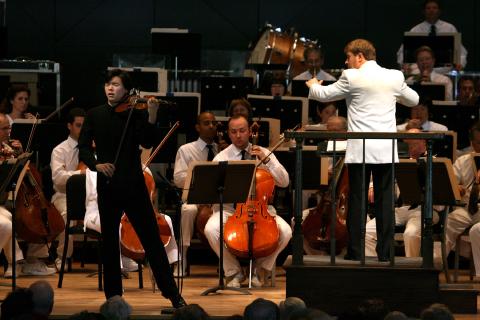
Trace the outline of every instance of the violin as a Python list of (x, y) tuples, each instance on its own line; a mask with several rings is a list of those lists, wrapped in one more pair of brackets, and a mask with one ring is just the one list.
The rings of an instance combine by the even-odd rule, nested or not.
[[(271, 255), (278, 248), (279, 234), (279, 230), (274, 216), (269, 213), (267, 208), (268, 200), (273, 193), (274, 183), (274, 179), (267, 170), (255, 168), (255, 178), (250, 195), (250, 199), (245, 203), (237, 204), (235, 213), (227, 219), (224, 228), (224, 241), (228, 249), (235, 255), (242, 258), (259, 258)], [(256, 144), (258, 137), (258, 130), (253, 131), (253, 139), (252, 144)]]
[[(348, 196), (349, 192), (348, 173), (347, 168), (341, 160), (336, 167), (336, 175), (330, 179), (328, 190), (323, 194), (319, 203), (316, 208), (312, 209), (302, 224), (302, 230), (306, 241), (312, 248), (330, 253), (331, 233), (331, 224), (332, 210), (334, 206), (336, 211), (335, 236), (336, 242), (335, 253), (339, 254), (347, 244), (348, 240), (348, 234), (346, 224), (346, 219), (348, 208)], [(333, 195), (334, 191), (336, 196), (336, 203), (333, 202)], [(333, 185), (336, 185), (335, 191)]]
[(148, 108), (148, 102), (150, 101), (156, 104), (171, 104), (171, 102), (159, 99), (152, 95), (141, 97), (136, 92), (135, 94), (127, 95), (124, 98), (120, 103), (115, 106), (114, 110), (119, 113), (124, 112), (128, 110), (134, 109), (139, 110), (144, 110)]
[[(147, 189), (152, 205), (160, 235), (161, 240), (165, 248), (171, 240), (172, 234), (170, 227), (164, 216), (160, 213), (157, 210), (153, 205), (155, 194), (155, 183), (152, 174), (146, 170), (148, 166), (168, 139), (179, 126), (181, 124), (177, 121), (164, 138), (152, 153), (145, 163), (143, 173)], [(142, 261), (145, 257), (145, 252), (141, 243), (135, 231), (126, 214), (123, 214), (121, 221), (121, 248), (124, 255), (136, 261)]]

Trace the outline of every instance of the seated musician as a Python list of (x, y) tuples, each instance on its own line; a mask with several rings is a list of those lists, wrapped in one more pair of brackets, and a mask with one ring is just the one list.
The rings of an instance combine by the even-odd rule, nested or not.
[[(326, 131), (343, 132), (347, 132), (347, 122), (346, 118), (339, 116), (331, 115), (326, 122)], [(311, 247), (304, 237), (303, 247), (306, 254), (311, 255), (317, 254), (318, 255), (322, 255), (326, 252), (319, 250), (315, 249)], [(307, 208), (302, 211), (302, 221), (304, 221), (308, 216), (310, 212), (313, 208)], [(328, 169), (329, 178), (332, 173), (332, 164), (333, 166), (332, 158), (328, 158), (329, 162)], [(303, 198), (306, 198), (306, 195), (310, 194), (313, 190), (304, 190)], [(317, 194), (320, 195), (320, 191), (316, 190)], [(317, 199), (318, 204), (320, 199)], [(293, 224), (293, 218), (292, 221)]]
[[(50, 165), (52, 174), (53, 187), (55, 191), (51, 201), (66, 222), (67, 211), (66, 202), (66, 183), (69, 177), (75, 174), (85, 173), (85, 170), (78, 170), (78, 139), (84, 120), (86, 114), (84, 110), (80, 108), (75, 108), (69, 111), (67, 119), (67, 127), (69, 131), (69, 137), (54, 148), (52, 152)], [(57, 256), (55, 263), (58, 271), (60, 269), (64, 246), (64, 231), (55, 239), (58, 241)], [(39, 254), (44, 256), (48, 256), (48, 250), (47, 246), (39, 244), (29, 245), (29, 250), (33, 250)], [(70, 235), (68, 247), (67, 258), (71, 257), (73, 250), (73, 236)]]
[(315, 77), (319, 80), (336, 81), (335, 77), (321, 69), (324, 63), (324, 55), (323, 50), (319, 47), (312, 46), (306, 48), (303, 53), (304, 60), (305, 66), (306, 64), (307, 69), (306, 71), (296, 76), (293, 80), (309, 80)]
[[(84, 227), (101, 233), (101, 227), (97, 196), (97, 172), (86, 169), (86, 209), (84, 221)], [(174, 232), (171, 218), (167, 215), (163, 215), (170, 228), (172, 236), (169, 243), (165, 248), (168, 259), (170, 264), (175, 263), (178, 258), (178, 249), (174, 234)], [(138, 265), (136, 262), (122, 254), (121, 257), (121, 266), (124, 271), (134, 271), (138, 270)], [(146, 170), (148, 174), (153, 175), (147, 167)], [(152, 193), (156, 195), (156, 192)]]
[[(421, 218), (421, 206), (409, 205), (399, 207), (395, 208), (395, 224), (398, 226), (405, 226), (405, 230), (403, 234), (403, 238), (405, 249), (405, 257), (420, 257), (421, 239), (421, 227), (422, 223)], [(365, 256), (377, 256), (376, 249), (377, 238), (376, 233), (376, 220), (375, 218), (367, 222), (366, 226), (365, 245)], [(409, 158), (416, 159), (426, 155), (426, 141), (422, 139), (406, 139), (404, 140), (408, 145)], [(433, 224), (437, 223), (439, 219), (436, 209), (440, 209), (435, 206), (433, 213)], [(373, 202), (373, 183), (369, 189), (368, 197), (370, 202)], [(422, 132), (418, 129), (409, 129), (408, 133), (417, 133)]]
[(15, 119), (33, 119), (36, 117), (27, 111), (29, 104), (30, 94), (30, 90), (24, 85), (13, 85), (7, 90), (6, 96), (3, 100), (0, 105), (0, 112), (5, 113), (11, 126)]
[[(475, 267), (475, 273), (477, 281), (480, 277), (480, 211), (478, 208), (478, 185), (480, 174), (480, 170), (475, 173), (474, 160), (471, 153), (458, 157), (453, 166), (455, 175), (459, 184), (459, 189), (462, 196), (462, 202), (470, 205), (463, 207), (456, 207), (454, 211), (450, 212), (447, 218), (446, 229), (446, 247), (447, 253), (454, 249), (459, 251), (463, 256), (463, 248), (455, 248), (457, 238), (461, 234), (468, 228), (470, 228), (469, 234), (471, 245), (471, 250)], [(480, 122), (477, 122), (470, 130), (470, 140), (473, 152), (480, 153)]]
[[(272, 175), (275, 181), (275, 185), (282, 187), (288, 186), (289, 182), (289, 177), (287, 172), (274, 155), (272, 154), (267, 158), (268, 150), (259, 146), (254, 146), (248, 142), (251, 132), (247, 119), (244, 116), (238, 115), (233, 117), (229, 120), (228, 127), (228, 134), (232, 142), (232, 144), (217, 155), (213, 161), (219, 161), (253, 159), (256, 157), (263, 162), (260, 167), (267, 169)], [(274, 268), (277, 256), (287, 245), (292, 235), (292, 231), (289, 225), (280, 216), (275, 216), (280, 235), (277, 249), (269, 256), (257, 259), (256, 258), (254, 274), (252, 276), (252, 285), (256, 287), (263, 286), (258, 277), (263, 273), (270, 271)], [(224, 250), (223, 263), (226, 279), (227, 286), (238, 288), (245, 279), (243, 271), (236, 257), (229, 250)], [(213, 215), (208, 221), (205, 227), (205, 235), (214, 251), (219, 255), (220, 240), (219, 210), (218, 206), (214, 206)], [(225, 223), (235, 210), (232, 204), (226, 204), (223, 211)], [(269, 205), (269, 212), (273, 215), (274, 211), (273, 207)]]
[[(6, 278), (12, 277), (12, 263), (13, 259), (12, 248), (12, 216), (11, 212), (6, 207), (3, 203), (0, 206), (0, 248), (3, 249), (5, 255), (8, 262), (8, 267), (4, 274)], [(39, 260), (34, 256), (32, 250), (29, 249), (27, 261), (23, 261), (23, 254), (18, 245), (17, 241), (15, 239), (16, 253), (16, 257), (15, 258), (18, 263), (16, 272), (17, 276), (24, 275), (37, 275), (41, 276), (55, 274), (55, 269), (47, 267), (45, 263)], [(19, 140), (10, 140), (11, 124), (10, 126), (9, 120), (5, 114), (0, 113), (0, 162), (11, 158), (15, 158), (24, 151)]]
[(426, 99), (422, 99), (417, 106), (411, 107), (411, 119), (405, 123), (397, 126), (397, 131), (403, 131), (414, 128), (420, 129), (422, 131), (448, 131), (447, 127), (441, 124), (429, 120), (429, 108), (431, 105), (431, 101)]
[[(192, 161), (211, 161), (219, 151), (218, 147), (214, 140), (217, 133), (217, 124), (214, 114), (210, 112), (203, 112), (197, 117), (197, 121), (195, 128), (200, 137), (195, 141), (181, 146), (177, 151), (174, 170), (174, 182), (177, 187), (183, 189), (189, 166)], [(182, 232), (181, 247), (182, 270), (180, 270), (180, 275), (184, 277), (187, 265), (187, 253), (193, 233), (195, 220), (198, 212), (198, 205), (194, 204), (182, 204), (181, 213), (181, 228)]]
[(238, 115), (243, 115), (250, 122), (253, 116), (253, 110), (250, 103), (246, 99), (242, 98), (238, 98), (240, 99), (235, 99), (231, 101), (230, 106), (228, 112), (228, 116), (232, 117)]

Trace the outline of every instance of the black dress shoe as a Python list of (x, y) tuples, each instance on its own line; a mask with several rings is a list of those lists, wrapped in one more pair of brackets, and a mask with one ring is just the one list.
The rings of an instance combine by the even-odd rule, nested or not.
[(177, 309), (182, 307), (187, 306), (187, 304), (186, 302), (180, 294), (179, 294), (171, 298), (170, 299), (170, 300), (172, 304), (173, 308)]
[(378, 259), (379, 262), (386, 262), (390, 261), (390, 258), (389, 257), (385, 257), (379, 256)]

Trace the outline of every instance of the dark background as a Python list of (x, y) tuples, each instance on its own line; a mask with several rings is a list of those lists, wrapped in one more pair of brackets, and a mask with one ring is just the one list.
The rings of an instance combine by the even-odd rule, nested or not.
[[(6, 37), (2, 44), (3, 58), (28, 57), (32, 59), (47, 59), (61, 63), (62, 87), (62, 101), (72, 96), (76, 97), (76, 104), (87, 109), (104, 101), (102, 71), (112, 64), (113, 54), (140, 53), (151, 53), (151, 42), (150, 27), (170, 27), (187, 28), (192, 32), (202, 34), (202, 67), (210, 69), (229, 69), (232, 58), (243, 59), (247, 56), (249, 43), (255, 40), (266, 22), (284, 29), (293, 27), (302, 36), (312, 39), (318, 39), (326, 50), (325, 69), (342, 68), (344, 59), (343, 48), (348, 41), (360, 37), (372, 40), (377, 49), (377, 62), (386, 67), (396, 68), (396, 53), (402, 40), (402, 33), (423, 20), (422, 13), (422, 0), (387, 1), (383, 0), (338, 0), (334, 1), (252, 0), (233, 1), (219, 0), (178, 0), (174, 1), (144, 0), (131, 1), (123, 0), (6, 0)], [(455, 25), (462, 34), (463, 43), (469, 52), (467, 70), (479, 70), (479, 64), (477, 59), (480, 7), (477, 0), (458, 0), (454, 1), (443, 1), (442, 19)]]

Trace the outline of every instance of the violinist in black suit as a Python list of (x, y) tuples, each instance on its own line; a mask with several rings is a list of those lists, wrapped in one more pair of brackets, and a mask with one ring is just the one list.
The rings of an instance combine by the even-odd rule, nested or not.
[[(107, 103), (89, 110), (79, 138), (79, 158), (92, 170), (98, 172), (97, 182), (99, 211), (103, 238), (103, 259), (105, 278), (105, 294), (107, 299), (115, 295), (123, 295), (119, 255), (119, 226), (122, 213), (125, 212), (139, 237), (162, 295), (171, 301), (172, 305), (176, 308), (186, 305), (177, 288), (170, 268), (165, 250), (160, 238), (152, 206), (143, 177), (140, 155), (140, 145), (148, 148), (159, 138), (154, 125), (159, 104), (152, 99), (148, 100), (148, 111), (132, 108), (119, 112), (132, 87), (131, 79), (127, 73), (116, 68), (107, 74), (104, 87)], [(96, 145), (96, 159), (92, 145), (94, 140)]]

